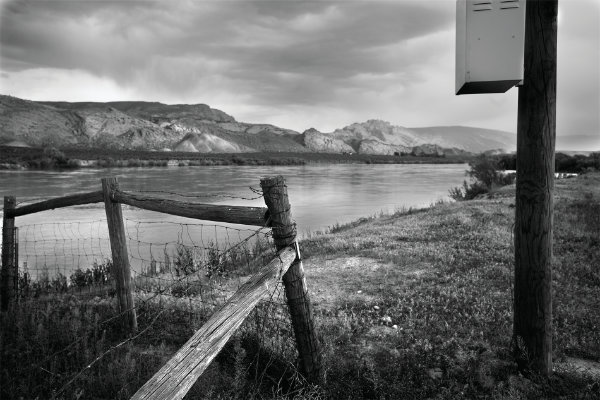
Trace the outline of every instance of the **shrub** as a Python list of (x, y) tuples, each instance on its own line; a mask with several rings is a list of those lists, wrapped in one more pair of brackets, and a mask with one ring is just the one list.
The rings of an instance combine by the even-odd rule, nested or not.
[(489, 157), (483, 154), (468, 163), (470, 168), (466, 173), (471, 179), (471, 184), (464, 180), (462, 188), (458, 187), (451, 188), (448, 195), (453, 199), (458, 201), (474, 199), (478, 195), (486, 193), (493, 189), (510, 184), (514, 183), (514, 175), (502, 173), (499, 159)]
[(54, 147), (44, 147), (43, 152), (44, 157), (43, 160), (47, 164), (46, 167), (50, 168), (54, 167), (63, 168), (75, 168), (79, 166), (77, 162), (68, 158), (63, 152), (58, 149)]
[[(589, 170), (600, 170), (600, 152), (592, 153), (587, 156), (579, 154), (573, 155), (569, 155), (559, 152), (555, 154), (555, 172), (574, 173), (583, 173)], [(505, 154), (493, 157), (497, 163), (498, 169), (503, 170), (516, 170), (516, 154)]]
[(571, 156), (561, 153), (557, 153), (555, 156), (555, 172), (578, 173), (583, 173), (589, 170), (600, 170), (600, 153), (592, 153), (588, 156), (578, 154), (573, 156)]
[(504, 155), (497, 156), (497, 164), (500, 170), (516, 170), (516, 154), (502, 154)]
[(63, 293), (67, 292), (68, 288), (67, 278), (59, 272), (54, 278), (51, 283), (52, 288), (58, 293)]
[(175, 254), (173, 258), (173, 263), (175, 270), (176, 276), (186, 276), (190, 275), (194, 273), (198, 270), (198, 266), (197, 257), (193, 248), (190, 248), (183, 245), (179, 244), (175, 250)]
[(205, 264), (206, 274), (209, 278), (215, 275), (222, 276), (226, 275), (225, 266), (223, 262), (223, 257), (218, 247), (211, 241), (208, 248), (208, 259)]
[(72, 285), (76, 287), (81, 288), (87, 286), (89, 283), (90, 278), (88, 274), (84, 273), (86, 272), (80, 269), (78, 269), (72, 273), (69, 279), (70, 279)]
[[(460, 187), (453, 187), (449, 189), (449, 197), (455, 200), (456, 201), (460, 201), (465, 200), (465, 193), (463, 193), (463, 189)], [(464, 180), (463, 186), (467, 184)]]
[(81, 288), (94, 285), (102, 285), (108, 283), (111, 277), (112, 261), (107, 259), (104, 263), (100, 264), (96, 262), (93, 263), (92, 267), (85, 270), (79, 269), (73, 272), (69, 278), (70, 282), (74, 287)]
[(181, 298), (186, 297), (192, 297), (200, 295), (202, 292), (202, 285), (200, 282), (196, 282), (176, 281), (171, 287), (171, 294), (172, 296)]
[(487, 193), (489, 192), (489, 188), (479, 181), (476, 181), (470, 184), (463, 180), (463, 187), (454, 187), (449, 190), (449, 196), (456, 201), (471, 200), (477, 197), (478, 195)]

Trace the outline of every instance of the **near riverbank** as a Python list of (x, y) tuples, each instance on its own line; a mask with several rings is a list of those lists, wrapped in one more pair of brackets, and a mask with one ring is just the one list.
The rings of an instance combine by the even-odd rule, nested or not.
[(324, 338), (328, 374), (327, 395), (335, 398), (379, 398), (454, 399), (491, 398), (495, 399), (556, 398), (567, 399), (600, 398), (600, 314), (598, 310), (600, 294), (600, 174), (595, 173), (556, 182), (554, 224), (553, 300), (554, 340), (554, 374), (549, 381), (534, 377), (525, 378), (517, 372), (511, 353), (512, 322), (514, 185), (503, 188), (486, 199), (436, 205), (428, 209), (402, 211), (394, 215), (368, 219), (333, 229), (331, 233), (304, 240), (302, 244), (308, 283), (311, 289), (320, 332)]

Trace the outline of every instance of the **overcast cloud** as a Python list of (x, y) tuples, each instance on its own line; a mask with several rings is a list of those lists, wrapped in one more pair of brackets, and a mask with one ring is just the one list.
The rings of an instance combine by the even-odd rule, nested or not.
[[(245, 122), (265, 122), (300, 131), (313, 127), (325, 131), (373, 118), (404, 126), (465, 125), (516, 131), (517, 89), (512, 89), (507, 94), (454, 96), (454, 56), (455, 0), (419, 1), (303, 1), (299, 0), (131, 1), (70, 0), (14, 1), (0, 0), (0, 93), (33, 100), (99, 101), (126, 100), (160, 101), (166, 103), (204, 103), (224, 111)], [(559, 0), (559, 36), (557, 133), (562, 136), (574, 134), (598, 135), (600, 130), (600, 3), (596, 0)]]

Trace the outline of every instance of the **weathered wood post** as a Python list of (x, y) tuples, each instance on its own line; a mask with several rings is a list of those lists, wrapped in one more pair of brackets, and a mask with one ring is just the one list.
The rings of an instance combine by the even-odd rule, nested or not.
[[(321, 356), (320, 347), (315, 331), (311, 304), (307, 287), (301, 259), (296, 259), (283, 277), (284, 286), (300, 359), (301, 370), (307, 380), (312, 383), (319, 383), (322, 377)], [(296, 227), (292, 220), (291, 211), (285, 180), (281, 175), (275, 177), (263, 178), (260, 182), (265, 202), (269, 210), (269, 215), (275, 244), (278, 251), (296, 242)]]
[(557, 23), (558, 0), (527, 0), (526, 5), (524, 71), (523, 85), (519, 87), (517, 137), (517, 168), (515, 215), (515, 263), (513, 340), (516, 359), (521, 369), (531, 370), (546, 376), (552, 372), (552, 257), (554, 166), (556, 114)]
[(18, 263), (16, 259), (16, 236), (15, 220), (14, 216), (6, 215), (16, 207), (16, 198), (13, 196), (4, 196), (4, 207), (2, 233), (2, 253), (1, 258), (2, 262), (1, 277), (1, 293), (0, 298), (2, 311), (7, 311), (10, 303), (14, 300), (17, 294), (18, 286)]
[(113, 201), (114, 192), (118, 189), (118, 180), (114, 177), (102, 178), (102, 188), (110, 240), (113, 265), (113, 275), (116, 282), (116, 288), (120, 311), (124, 316), (123, 320), (126, 328), (133, 332), (137, 330), (137, 321), (132, 292), (130, 266), (128, 256), (126, 238), (121, 207), (120, 203)]

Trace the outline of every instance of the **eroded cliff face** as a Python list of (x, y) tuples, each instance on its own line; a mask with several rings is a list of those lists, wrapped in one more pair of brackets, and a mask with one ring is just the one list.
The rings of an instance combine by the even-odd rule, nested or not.
[(355, 149), (350, 145), (339, 139), (329, 134), (322, 133), (313, 128), (311, 128), (303, 133), (304, 141), (304, 145), (310, 150), (314, 152), (333, 153), (355, 153)]
[(335, 130), (332, 134), (335, 137), (343, 140), (347, 143), (354, 143), (357, 150), (362, 142), (366, 140), (378, 142), (392, 146), (411, 147), (423, 143), (420, 138), (408, 129), (400, 126), (396, 126), (392, 125), (388, 122), (379, 120), (370, 120), (360, 123), (355, 123), (343, 128)]
[(433, 144), (423, 144), (418, 146), (412, 147), (411, 154), (415, 156), (442, 156), (446, 154), (443, 148), (437, 145)]
[(362, 140), (357, 153), (364, 154), (389, 155), (398, 155), (407, 154), (411, 153), (412, 149), (406, 146), (389, 144), (376, 140), (372, 139)]
[(424, 143), (422, 139), (406, 128), (392, 125), (388, 122), (377, 120), (371, 120), (361, 123), (356, 123), (329, 133), (323, 133), (311, 128), (303, 133), (305, 145), (311, 150), (317, 152), (344, 153), (355, 152), (361, 154), (384, 155), (397, 155), (410, 154), (422, 156), (442, 156), (444, 153), (442, 148), (433, 144)]
[(287, 151), (308, 151), (301, 143), (300, 133), (268, 124), (249, 124), (237, 122), (232, 116), (203, 104), (185, 105), (169, 105), (153, 102), (110, 102), (106, 103), (88, 102), (36, 102), (0, 95), (0, 144), (20, 143), (33, 146), (58, 146), (78, 145), (98, 148), (161, 150), (177, 148), (181, 151), (206, 152)]
[(212, 153), (239, 153), (253, 151), (253, 149), (233, 143), (208, 133), (189, 133), (178, 143), (173, 148), (174, 151), (189, 152)]
[(483, 152), (490, 149), (502, 149), (506, 153), (514, 150), (516, 137), (513, 133), (492, 130), (458, 126), (417, 128), (409, 128), (393, 125), (388, 122), (379, 120), (370, 120), (360, 123), (355, 123), (328, 133), (322, 133), (312, 128), (304, 133), (305, 145), (315, 152), (328, 152), (343, 153), (349, 151), (348, 146), (355, 152), (362, 154), (393, 155), (412, 154), (418, 156), (441, 156)]

